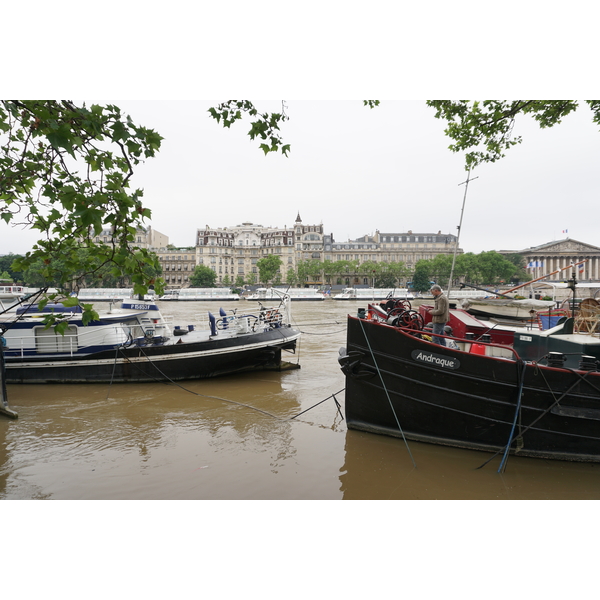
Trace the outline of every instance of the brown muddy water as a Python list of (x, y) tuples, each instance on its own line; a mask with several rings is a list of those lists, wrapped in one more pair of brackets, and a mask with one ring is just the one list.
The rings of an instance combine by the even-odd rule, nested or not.
[[(344, 379), (337, 365), (338, 349), (345, 344), (345, 315), (356, 312), (361, 302), (321, 302), (298, 302), (293, 304), (293, 319), (304, 334), (295, 355), (287, 355), (288, 361), (300, 363), (301, 369), (280, 373), (255, 373), (210, 380), (167, 384), (71, 385), (41, 386), (8, 385), (9, 405), (20, 414), (18, 420), (0, 419), (0, 499), (111, 500), (430, 500), (571, 500), (600, 498), (600, 465), (583, 464), (510, 457), (504, 475), (497, 474), (499, 458), (478, 470), (489, 454), (409, 442), (416, 469), (402, 440), (348, 430), (331, 396), (335, 393), (344, 415)], [(215, 303), (162, 303), (163, 314), (173, 314), (175, 324), (205, 323), (207, 310), (215, 311)]]

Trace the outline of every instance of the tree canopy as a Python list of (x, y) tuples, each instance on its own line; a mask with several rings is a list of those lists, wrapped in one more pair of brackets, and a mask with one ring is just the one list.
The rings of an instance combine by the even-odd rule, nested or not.
[(12, 266), (16, 259), (21, 258), (21, 255), (16, 255), (12, 253), (7, 254), (9, 255), (0, 256), (0, 271), (7, 272), (10, 278), (11, 278), (15, 281), (23, 281), (23, 272), (13, 270)]
[[(136, 228), (152, 214), (142, 203), (142, 189), (129, 189), (134, 167), (157, 152), (161, 144), (162, 137), (153, 130), (137, 125), (115, 105), (79, 106), (70, 101), (0, 101), (0, 217), (5, 223), (26, 226), (40, 231), (40, 239), (26, 255), (16, 260), (15, 270), (23, 271), (40, 260), (45, 265), (42, 274), (45, 279), (56, 281), (62, 285), (109, 265), (115, 277), (127, 276), (132, 280), (136, 293), (144, 293), (151, 282), (160, 290), (162, 283), (148, 278), (145, 267), (150, 264), (157, 272), (160, 268), (157, 258), (148, 251), (135, 246)], [(95, 239), (106, 227), (111, 230), (112, 242), (108, 244), (97, 243)], [(61, 267), (58, 271), (52, 259), (61, 257)], [(88, 250), (83, 254), (78, 251), (82, 246)]]
[[(483, 284), (496, 285), (510, 281), (513, 276), (518, 273), (524, 277), (529, 277), (523, 270), (519, 271), (519, 267), (512, 261), (495, 251), (490, 251), (477, 254), (469, 253), (458, 255), (456, 259), (452, 285), (457, 285), (457, 280), (461, 279), (468, 283), (476, 285)], [(431, 279), (443, 287), (447, 287), (450, 275), (453, 257), (448, 254), (441, 254), (430, 260), (422, 260), (417, 262), (413, 276), (413, 287), (419, 291), (425, 291), (425, 287)]]
[[(452, 152), (465, 152), (465, 169), (469, 170), (484, 162), (495, 162), (504, 156), (504, 152), (513, 146), (522, 142), (521, 136), (511, 135), (517, 115), (528, 115), (535, 119), (541, 128), (548, 128), (561, 123), (563, 118), (579, 108), (579, 101), (571, 100), (454, 100), (430, 100), (425, 103), (436, 110), (435, 117), (447, 121), (445, 133), (453, 141), (449, 148)], [(248, 134), (251, 140), (258, 138), (261, 142), (260, 147), (265, 154), (280, 151), (287, 156), (290, 151), (290, 145), (284, 143), (279, 126), (289, 119), (285, 111), (286, 107), (285, 101), (281, 102), (281, 112), (260, 112), (249, 100), (230, 100), (209, 109), (210, 116), (227, 128), (237, 121), (241, 121), (247, 113), (252, 119)], [(600, 124), (600, 100), (584, 100), (592, 111), (594, 123)], [(363, 105), (372, 109), (380, 105), (379, 100), (364, 100)]]
[(209, 109), (209, 115), (226, 128), (230, 127), (233, 123), (242, 119), (245, 113), (253, 119), (248, 135), (252, 141), (258, 137), (262, 142), (259, 147), (266, 154), (280, 150), (287, 157), (291, 145), (283, 143), (280, 131), (280, 125), (289, 119), (285, 112), (285, 102), (282, 100), (282, 108), (280, 113), (272, 112), (266, 112), (260, 113), (250, 100), (229, 100)]
[(283, 263), (280, 257), (273, 254), (271, 254), (262, 258), (257, 261), (257, 269), (258, 267), (260, 281), (266, 285), (270, 282), (273, 282), (276, 278), (280, 268)]
[(211, 269), (211, 268), (204, 265), (197, 265), (195, 268), (189, 279), (190, 287), (215, 287), (215, 283), (217, 276), (216, 272)]
[[(465, 152), (465, 169), (469, 170), (482, 163), (495, 162), (506, 155), (503, 153), (513, 146), (522, 142), (521, 136), (513, 137), (512, 133), (516, 117), (520, 115), (529, 115), (535, 119), (541, 128), (548, 128), (561, 123), (563, 118), (578, 108), (580, 102), (573, 100), (489, 100), (481, 101), (461, 100), (457, 101), (445, 100), (428, 100), (427, 105), (435, 109), (435, 117), (447, 121), (445, 133), (453, 142), (448, 148), (454, 152)], [(594, 122), (600, 125), (600, 100), (585, 100), (592, 112)]]
[[(27, 269), (21, 276), (26, 286), (44, 288), (51, 287), (62, 288), (69, 292), (73, 291), (70, 283), (65, 284), (61, 281), (62, 275), (66, 269), (65, 262), (59, 257), (52, 256), (47, 260), (38, 259), (30, 263)], [(73, 272), (72, 275), (81, 287), (106, 288), (129, 287), (132, 283), (125, 273), (117, 273), (108, 263), (92, 272), (86, 266), (82, 272)], [(81, 264), (86, 265), (93, 261), (89, 248), (80, 248), (75, 251), (77, 261)], [(143, 268), (143, 274), (148, 281), (157, 279), (162, 270), (157, 270), (152, 264), (148, 263)]]

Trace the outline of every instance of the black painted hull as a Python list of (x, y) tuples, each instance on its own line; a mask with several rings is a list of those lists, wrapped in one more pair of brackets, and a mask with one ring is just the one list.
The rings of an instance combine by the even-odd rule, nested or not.
[(11, 383), (48, 383), (143, 382), (172, 381), (208, 378), (247, 371), (281, 369), (281, 350), (294, 351), (299, 332), (291, 328), (277, 328), (270, 331), (235, 337), (214, 338), (213, 340), (178, 344), (122, 348), (76, 357), (11, 357), (6, 359), (6, 382)]
[[(348, 317), (347, 358), (339, 357), (346, 376), (346, 419), (349, 428), (400, 437), (404, 434), (407, 439), (494, 452), (505, 448), (514, 432), (511, 450), (525, 456), (584, 461), (600, 462), (600, 373), (578, 371), (527, 364), (522, 381), (523, 363), (443, 348), (387, 325)], [(523, 393), (519, 393), (521, 380)]]

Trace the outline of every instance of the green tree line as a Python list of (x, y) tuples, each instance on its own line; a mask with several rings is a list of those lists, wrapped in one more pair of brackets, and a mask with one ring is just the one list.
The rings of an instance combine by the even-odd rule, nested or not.
[[(89, 249), (82, 247), (74, 250), (73, 254), (78, 262), (82, 267), (78, 270), (72, 270), (72, 266), (66, 264), (66, 260), (59, 257), (53, 257), (44, 259), (40, 257), (27, 262), (28, 267), (22, 271), (15, 270), (14, 266), (21, 263), (22, 256), (13, 254), (0, 256), (0, 268), (1, 278), (11, 279), (28, 287), (45, 288), (57, 288), (70, 292), (82, 287), (105, 288), (127, 287), (132, 285), (131, 277), (125, 274), (121, 269), (110, 263), (102, 263), (94, 266), (94, 259)], [(144, 264), (143, 273), (148, 283), (155, 280), (161, 275), (161, 269), (157, 259), (155, 262)], [(64, 272), (69, 272), (73, 279), (67, 279), (63, 277)]]
[[(457, 286), (461, 281), (475, 286), (484, 285), (497, 285), (515, 283), (519, 281), (527, 281), (531, 279), (530, 275), (525, 271), (525, 259), (520, 254), (502, 255), (494, 250), (477, 254), (471, 253), (465, 253), (457, 256), (454, 267), (452, 286)], [(412, 287), (419, 292), (429, 290), (432, 280), (444, 288), (448, 288), (452, 265), (453, 257), (449, 255), (438, 255), (433, 259), (420, 261), (416, 264), (413, 276)]]
[[(335, 285), (351, 284), (356, 278), (378, 288), (406, 287), (409, 280), (415, 290), (424, 291), (429, 290), (432, 280), (447, 288), (452, 267), (453, 255), (440, 254), (435, 259), (418, 261), (413, 272), (402, 262), (384, 262), (366, 261), (360, 264), (358, 260), (322, 261), (316, 259), (300, 261), (295, 269), (290, 268), (284, 274), (282, 259), (275, 255), (270, 255), (257, 261), (257, 273), (251, 273), (246, 277), (241, 276), (231, 279), (227, 276), (222, 280), (223, 285), (241, 288), (245, 285), (289, 285), (295, 287), (301, 287), (308, 284)], [(468, 253), (458, 255), (455, 262), (453, 278), (453, 286), (462, 281), (474, 285), (497, 285), (520, 281), (528, 281), (530, 277), (524, 267), (525, 261), (521, 255), (513, 254), (505, 256), (493, 251), (478, 254)], [(213, 270), (203, 265), (198, 265), (190, 278), (190, 286), (195, 287), (215, 287), (217, 275)]]
[[(241, 288), (245, 285), (288, 285), (299, 287), (309, 283), (319, 283), (323, 285), (343, 285), (355, 278), (366, 279), (369, 285), (379, 288), (405, 287), (412, 279), (412, 287), (419, 291), (429, 290), (431, 280), (447, 288), (452, 265), (452, 255), (440, 254), (433, 259), (418, 261), (412, 273), (403, 262), (384, 262), (366, 261), (360, 264), (358, 260), (322, 261), (316, 259), (300, 261), (295, 269), (282, 270), (283, 262), (279, 256), (270, 255), (257, 261), (258, 272), (232, 279), (227, 276), (222, 280), (222, 285)], [(520, 254), (501, 255), (493, 250), (477, 254), (467, 253), (456, 256), (453, 286), (462, 281), (475, 285), (495, 285), (517, 281), (528, 281), (530, 277), (524, 268), (525, 260)], [(72, 291), (72, 287), (64, 282), (60, 273), (66, 268), (61, 259), (55, 257), (49, 261), (38, 258), (24, 271), (13, 270), (21, 255), (9, 254), (0, 257), (0, 278), (13, 280), (30, 287), (57, 287)], [(126, 287), (132, 284), (130, 279), (117, 269), (108, 264), (102, 264), (92, 271), (89, 266), (80, 272), (75, 272), (74, 280), (82, 287)], [(190, 277), (190, 287), (216, 287), (217, 274), (212, 269), (204, 265), (197, 265)], [(77, 251), (79, 263), (89, 265), (93, 260), (88, 249), (80, 247)], [(145, 274), (149, 281), (161, 277), (161, 269), (147, 264)]]

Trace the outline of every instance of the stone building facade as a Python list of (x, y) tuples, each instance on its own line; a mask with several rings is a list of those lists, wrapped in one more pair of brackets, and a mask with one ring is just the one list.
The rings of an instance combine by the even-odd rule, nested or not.
[(197, 264), (203, 264), (214, 270), (217, 275), (216, 284), (223, 285), (226, 281), (232, 286), (238, 277), (242, 277), (247, 282), (258, 282), (258, 260), (271, 254), (279, 256), (283, 264), (280, 275), (283, 281), (288, 268), (295, 268), (294, 228), (272, 228), (248, 222), (236, 226), (215, 229), (207, 227), (197, 231), (196, 240), (196, 258)]
[(294, 240), (296, 251), (296, 262), (298, 263), (302, 260), (323, 260), (324, 241), (323, 225), (303, 225), (299, 212), (294, 225), (294, 230), (295, 236)]
[[(410, 231), (402, 233), (382, 233), (377, 230), (373, 236), (366, 235), (358, 239), (345, 242), (334, 242), (332, 236), (326, 238), (325, 249), (325, 260), (337, 261), (342, 260), (356, 260), (360, 263), (369, 261), (380, 262), (402, 262), (411, 270), (419, 260), (425, 259), (429, 260), (441, 253), (450, 255), (454, 252), (457, 239), (455, 235), (438, 233), (414, 233)], [(462, 254), (460, 247), (457, 252)]]
[[(197, 265), (204, 265), (216, 271), (216, 285), (234, 285), (239, 276), (247, 283), (258, 283), (258, 260), (272, 254), (279, 256), (282, 262), (279, 278), (282, 283), (286, 281), (288, 270), (295, 270), (303, 260), (330, 261), (356, 261), (360, 264), (370, 261), (379, 262), (404, 262), (411, 270), (420, 259), (432, 259), (439, 253), (454, 253), (457, 237), (451, 234), (417, 233), (410, 231), (402, 233), (382, 233), (377, 230), (375, 234), (344, 242), (336, 242), (332, 233), (325, 235), (323, 224), (305, 224), (299, 213), (292, 227), (275, 228), (247, 222), (231, 227), (197, 229), (195, 247), (179, 248), (160, 248), (155, 250), (163, 267), (163, 276), (169, 288), (189, 287), (189, 277)], [(320, 281), (308, 282), (314, 284)]]
[[(420, 233), (410, 230), (403, 233), (382, 233), (377, 230), (374, 239), (379, 245), (381, 260), (385, 262), (403, 262), (411, 271), (419, 260), (432, 260), (439, 254), (453, 254), (456, 248), (457, 236), (450, 234), (442, 234), (441, 230), (436, 233)], [(457, 248), (457, 254), (463, 253), (463, 249)]]
[[(534, 279), (559, 271), (555, 274), (548, 277), (548, 281), (563, 281), (570, 278), (572, 273), (571, 265), (582, 261), (586, 261), (581, 267), (577, 267), (577, 277), (579, 281), (600, 281), (600, 247), (568, 238), (562, 240), (550, 242), (516, 252), (524, 257), (528, 272)], [(508, 254), (508, 251), (502, 251), (503, 254)]]
[(189, 277), (193, 272), (197, 264), (197, 248), (192, 247), (186, 248), (162, 248), (154, 250), (157, 255), (163, 270), (162, 276), (166, 283), (166, 288), (180, 288), (189, 286)]
[[(150, 248), (155, 249), (166, 248), (169, 244), (169, 237), (155, 230), (150, 226), (145, 227), (137, 227), (136, 234), (135, 246), (142, 248)], [(97, 243), (111, 244), (113, 237), (111, 228), (106, 228), (97, 236), (93, 239)]]
[[(232, 227), (218, 228), (207, 227), (197, 231), (195, 247), (182, 248), (154, 248), (163, 267), (163, 275), (169, 287), (189, 287), (189, 278), (196, 265), (205, 264), (217, 273), (217, 285), (234, 284), (238, 275), (248, 282), (258, 282), (257, 260), (275, 253), (283, 262), (279, 278), (285, 283), (287, 271), (296, 268), (301, 260), (337, 261), (380, 262), (402, 262), (411, 270), (421, 259), (432, 260), (439, 254), (453, 254), (457, 241), (456, 235), (442, 233), (398, 232), (381, 232), (342, 242), (335, 241), (333, 234), (325, 234), (323, 225), (306, 225), (298, 214), (293, 227), (273, 228), (247, 222)], [(571, 277), (570, 264), (586, 261), (577, 271), (578, 281), (600, 281), (600, 247), (568, 238), (517, 251), (500, 250), (501, 255), (517, 253), (523, 256), (529, 273), (533, 279), (558, 271), (547, 279), (550, 281), (563, 281)], [(141, 244), (149, 244), (149, 239), (169, 240), (154, 230), (140, 233)], [(110, 231), (103, 232), (110, 242)], [(459, 248), (456, 253), (464, 252)]]

